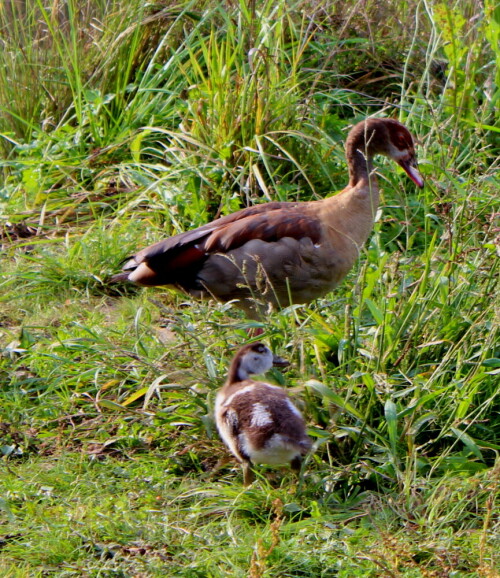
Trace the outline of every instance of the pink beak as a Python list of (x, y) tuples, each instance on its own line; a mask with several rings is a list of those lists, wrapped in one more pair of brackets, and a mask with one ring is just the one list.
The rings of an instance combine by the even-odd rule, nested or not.
[(417, 162), (414, 157), (410, 157), (406, 159), (399, 159), (398, 162), (403, 168), (405, 172), (416, 185), (422, 189), (424, 186), (424, 180), (422, 176), (418, 171), (417, 166)]
[(420, 188), (424, 188), (424, 180), (417, 168), (417, 163), (414, 157), (410, 157), (406, 159), (399, 159), (398, 162), (408, 175), (413, 182)]

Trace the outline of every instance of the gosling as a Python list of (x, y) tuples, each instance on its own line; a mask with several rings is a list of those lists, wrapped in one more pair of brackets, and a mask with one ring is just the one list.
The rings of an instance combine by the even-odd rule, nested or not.
[(304, 419), (283, 388), (263, 382), (250, 379), (250, 375), (266, 373), (273, 365), (285, 366), (287, 362), (281, 358), (275, 357), (269, 348), (261, 343), (253, 343), (245, 346), (238, 351), (231, 364), (226, 382), (216, 396), (215, 413), (217, 427), (221, 437), (231, 452), (242, 466), (244, 486), (249, 486), (254, 480), (254, 473), (251, 468), (255, 464), (282, 465), (289, 463), (293, 471), (300, 472), (303, 457), (312, 446), (311, 439), (307, 436)]

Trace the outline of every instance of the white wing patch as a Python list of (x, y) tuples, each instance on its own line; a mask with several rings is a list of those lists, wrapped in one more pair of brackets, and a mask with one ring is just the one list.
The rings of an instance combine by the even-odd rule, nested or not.
[(259, 403), (254, 403), (253, 408), (251, 422), (251, 427), (260, 427), (265, 426), (273, 422), (272, 417), (270, 413), (263, 404)]
[(239, 424), (239, 421), (237, 412), (231, 408), (230, 408), (226, 411), (225, 418), (227, 422), (233, 429), (237, 429)]
[(223, 417), (220, 411), (216, 415), (218, 429), (221, 437), (235, 457), (241, 461), (241, 457), (236, 443), (236, 439), (233, 432), (238, 429), (239, 422), (237, 412), (231, 409), (228, 409)]

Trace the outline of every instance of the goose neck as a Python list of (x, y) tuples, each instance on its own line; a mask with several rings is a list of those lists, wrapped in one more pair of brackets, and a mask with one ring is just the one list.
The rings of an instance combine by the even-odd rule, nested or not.
[(352, 188), (362, 187), (364, 189), (377, 189), (377, 179), (374, 171), (373, 162), (373, 157), (366, 149), (351, 147), (347, 150), (346, 154), (349, 170), (349, 187)]

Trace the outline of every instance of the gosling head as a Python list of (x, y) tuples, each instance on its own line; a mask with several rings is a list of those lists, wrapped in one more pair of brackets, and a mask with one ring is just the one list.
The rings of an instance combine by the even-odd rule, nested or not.
[(274, 355), (270, 349), (261, 342), (249, 344), (241, 348), (233, 360), (228, 375), (228, 383), (232, 384), (246, 380), (251, 375), (256, 375), (265, 373), (274, 366), (286, 367), (289, 363), (282, 358)]

